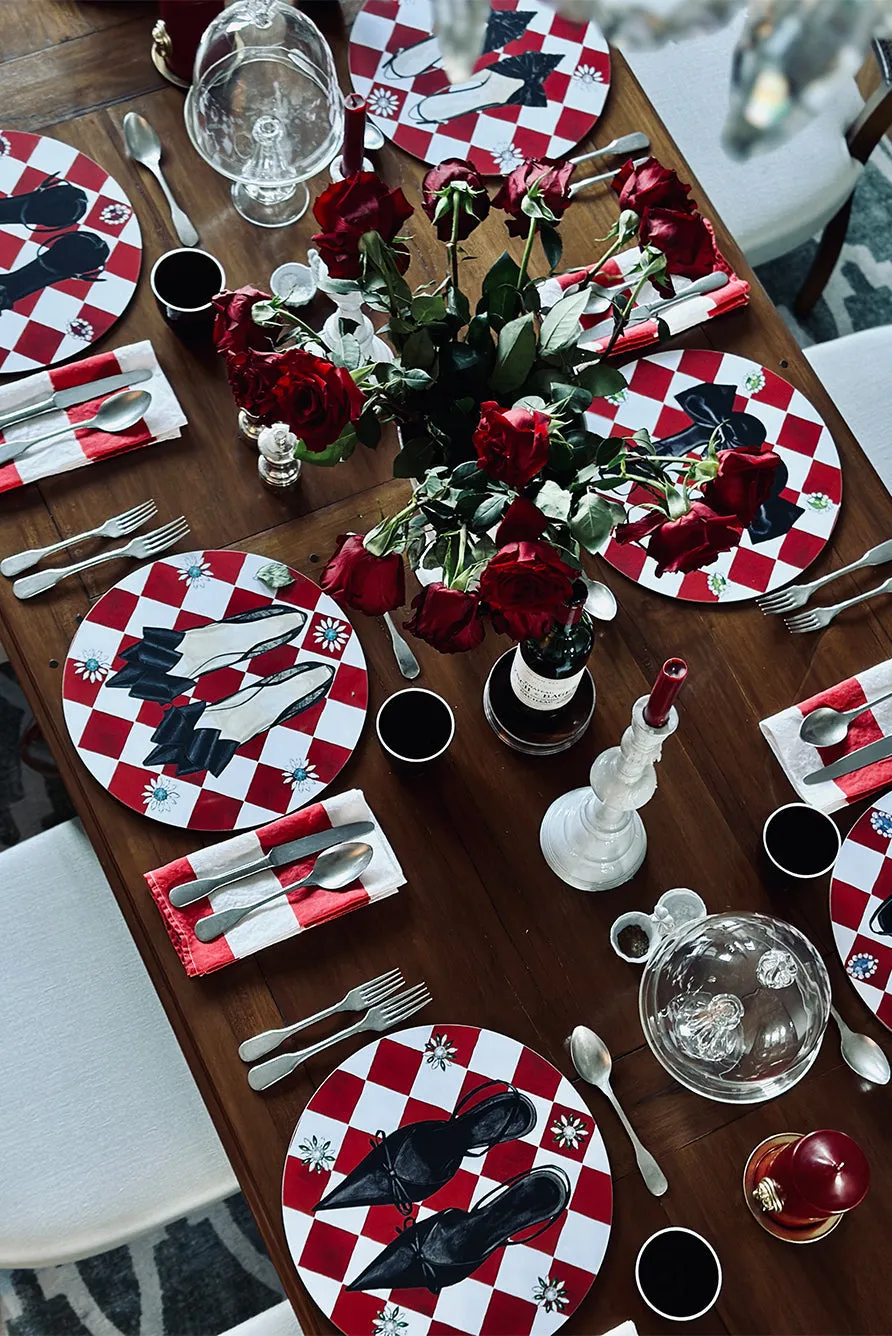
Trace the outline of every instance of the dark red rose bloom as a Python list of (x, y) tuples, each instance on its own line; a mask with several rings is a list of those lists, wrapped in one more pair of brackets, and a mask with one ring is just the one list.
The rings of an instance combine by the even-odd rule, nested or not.
[(473, 437), (473, 442), (478, 458), (478, 466), (486, 471), (491, 478), (519, 489), (526, 485), (546, 464), (549, 456), (549, 437), (550, 417), (537, 411), (524, 408), (504, 410), (494, 401), (486, 401), (481, 406), (479, 422)]
[(496, 545), (500, 548), (510, 543), (521, 541), (534, 541), (541, 537), (548, 523), (548, 519), (534, 503), (525, 497), (519, 496), (513, 501), (504, 514), (496, 533)]
[[(426, 173), (422, 185), (422, 207), (429, 218), (434, 221), (437, 208), (441, 201), (441, 193), (456, 182), (464, 182), (470, 189), (461, 192), (457, 240), (465, 240), (478, 224), (484, 221), (489, 213), (490, 203), (483, 179), (469, 161), (450, 157)], [(451, 207), (436, 221), (437, 235), (441, 241), (451, 241), (453, 217)]]
[(406, 629), (442, 653), (458, 653), (474, 648), (484, 640), (485, 628), (480, 609), (480, 600), (477, 594), (450, 588), (441, 583), (434, 583), (424, 588), (412, 602), (414, 614), (410, 621), (403, 623)]
[(649, 556), (656, 561), (658, 578), (666, 571), (687, 572), (707, 566), (721, 553), (738, 546), (744, 528), (733, 516), (717, 514), (702, 502), (695, 501), (687, 513), (675, 520), (665, 519), (660, 512), (654, 511), (634, 523), (618, 526), (613, 535), (618, 543), (638, 541), (650, 534), (647, 550)]
[(269, 331), (254, 323), (251, 314), (255, 302), (270, 300), (269, 294), (249, 285), (233, 291), (224, 291), (211, 300), (216, 312), (213, 333), (214, 344), (219, 353), (271, 350), (271, 341)]
[(274, 391), (281, 372), (281, 354), (248, 350), (237, 352), (230, 352), (225, 355), (225, 365), (232, 394), (238, 406), (251, 414), (267, 421), (272, 420), (272, 415), (279, 411)]
[(642, 245), (650, 244), (662, 251), (666, 258), (666, 267), (669, 274), (697, 278), (712, 272), (717, 267), (718, 259), (714, 238), (701, 216), (662, 208), (652, 208), (648, 206), (642, 211), (639, 228), (639, 239)]
[(688, 196), (690, 186), (683, 184), (674, 171), (664, 168), (654, 157), (650, 157), (637, 168), (628, 160), (609, 184), (618, 196), (621, 209), (630, 209), (640, 215), (645, 207), (660, 208), (689, 212), (694, 210), (695, 206)]
[(273, 395), (282, 418), (303, 441), (310, 451), (320, 452), (339, 438), (348, 424), (359, 416), (364, 405), (364, 397), (347, 370), (311, 353), (296, 348), (277, 354), (281, 361), (279, 378), (273, 387)]
[(365, 549), (362, 534), (338, 535), (336, 549), (320, 576), (320, 586), (343, 604), (370, 615), (381, 615), (405, 604), (405, 575), (402, 557), (395, 552), (379, 558)]
[(537, 185), (539, 195), (547, 207), (557, 218), (561, 217), (570, 203), (569, 182), (575, 169), (573, 164), (547, 159), (525, 161), (507, 177), (492, 201), (493, 207), (500, 209), (511, 216), (505, 227), (511, 236), (527, 235), (530, 219), (522, 210), (523, 200), (533, 184)]
[(773, 453), (752, 453), (742, 450), (726, 450), (718, 452), (719, 470), (717, 477), (703, 487), (702, 499), (712, 510), (720, 514), (735, 516), (743, 527), (749, 526), (770, 494), (780, 459)]
[[(355, 279), (360, 275), (359, 242), (364, 233), (377, 231), (386, 243), (392, 243), (413, 211), (400, 188), (390, 190), (375, 173), (360, 172), (356, 175), (328, 186), (314, 203), (313, 212), (322, 230), (311, 238), (333, 278)], [(409, 253), (404, 247), (393, 247), (397, 263), (402, 273), (408, 267)]]
[(480, 596), (489, 606), (495, 630), (511, 635), (515, 640), (544, 636), (570, 599), (575, 572), (563, 562), (553, 547), (542, 541), (509, 543), (491, 559), (482, 573), (479, 589)]

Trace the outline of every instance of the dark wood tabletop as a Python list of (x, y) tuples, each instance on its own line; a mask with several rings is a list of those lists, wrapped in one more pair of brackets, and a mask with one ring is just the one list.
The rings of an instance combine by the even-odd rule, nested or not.
[[(197, 837), (148, 820), (116, 803), (88, 774), (71, 746), (60, 709), (60, 666), (81, 616), (126, 569), (105, 565), (23, 606), (0, 580), (0, 636), (42, 728), (175, 1030), (305, 1332), (332, 1331), (297, 1280), (282, 1231), (280, 1187), (285, 1148), (304, 1103), (349, 1047), (324, 1054), (263, 1096), (250, 1092), (236, 1048), (251, 1033), (315, 1011), (357, 983), (395, 965), (430, 984), (436, 1002), (421, 1019), (489, 1026), (526, 1042), (572, 1076), (562, 1041), (577, 1022), (595, 1027), (613, 1050), (616, 1094), (670, 1179), (670, 1193), (658, 1201), (645, 1190), (617, 1117), (594, 1090), (582, 1088), (605, 1137), (614, 1177), (616, 1216), (602, 1271), (566, 1330), (596, 1334), (629, 1317), (644, 1331), (670, 1329), (650, 1314), (634, 1290), (633, 1259), (648, 1233), (673, 1222), (699, 1229), (715, 1244), (724, 1266), (724, 1287), (716, 1308), (692, 1329), (746, 1333), (879, 1333), (892, 1329), (886, 1270), (892, 1226), (891, 1091), (864, 1086), (843, 1063), (832, 1031), (809, 1075), (785, 1096), (760, 1106), (720, 1105), (685, 1091), (668, 1076), (643, 1041), (637, 1006), (638, 971), (612, 954), (608, 926), (625, 909), (649, 909), (667, 887), (693, 886), (712, 910), (751, 909), (787, 918), (811, 936), (826, 959), (841, 1014), (892, 1050), (892, 1039), (859, 1002), (836, 958), (828, 920), (826, 879), (784, 892), (771, 889), (760, 858), (760, 831), (767, 813), (793, 794), (758, 729), (758, 720), (888, 656), (883, 601), (868, 604), (822, 635), (794, 637), (750, 604), (700, 608), (649, 594), (598, 562), (621, 607), (617, 620), (600, 630), (590, 665), (597, 685), (597, 711), (585, 739), (562, 757), (531, 760), (503, 748), (484, 721), (480, 696), (488, 668), (508, 643), (493, 635), (474, 653), (447, 657), (416, 644), (424, 684), (445, 694), (458, 718), (455, 744), (440, 765), (411, 780), (390, 767), (368, 726), (337, 787), (363, 787), (405, 870), (407, 884), (397, 896), (203, 978), (186, 978), (142, 875), (195, 847)], [(194, 546), (240, 548), (284, 560), (313, 578), (341, 532), (368, 529), (406, 488), (391, 478), (392, 440), (333, 469), (306, 468), (299, 489), (283, 500), (259, 485), (255, 452), (240, 439), (223, 369), (210, 348), (185, 345), (161, 320), (148, 286), (148, 267), (177, 241), (156, 183), (125, 157), (120, 123), (128, 109), (145, 113), (162, 137), (167, 178), (233, 285), (264, 284), (277, 263), (302, 258), (313, 224), (268, 232), (245, 223), (232, 209), (228, 185), (191, 150), (182, 122), (182, 93), (161, 80), (149, 59), (153, 4), (20, 0), (0, 5), (4, 126), (53, 134), (96, 158), (127, 190), (144, 232), (144, 269), (134, 301), (101, 345), (109, 349), (149, 337), (190, 421), (181, 438), (0, 497), (4, 553), (78, 533), (152, 494), (163, 519), (187, 512)], [(642, 870), (623, 888), (597, 896), (574, 891), (552, 876), (538, 851), (539, 820), (555, 795), (584, 782), (597, 751), (616, 742), (660, 662), (677, 653), (691, 666), (677, 734), (665, 746), (656, 795), (644, 811), (650, 849)], [(868, 1198), (828, 1239), (807, 1248), (781, 1244), (759, 1229), (744, 1205), (740, 1181), (748, 1152), (771, 1132), (825, 1128), (850, 1132), (868, 1154), (874, 1179)], [(789, 378), (823, 412), (844, 460), (845, 502), (834, 540), (814, 566), (815, 575), (854, 559), (892, 531), (892, 502), (717, 217), (720, 245), (753, 286), (750, 307), (693, 332), (685, 341), (751, 356)], [(598, 140), (645, 129), (661, 161), (691, 174), (620, 56)], [(616, 215), (613, 199), (592, 190), (572, 207), (562, 226), (566, 264), (585, 264)], [(369, 666), (372, 711), (401, 683), (382, 621), (354, 617)], [(378, 157), (378, 171), (417, 204), (422, 165), (389, 146)], [(411, 281), (439, 278), (443, 255), (424, 219), (415, 222)], [(307, 7), (329, 36), (343, 68), (346, 43), (340, 6), (319, 0)], [(503, 232), (496, 218), (474, 236), (478, 276), (503, 246)], [(874, 577), (866, 571), (840, 581), (839, 597), (870, 587)], [(861, 807), (839, 814), (846, 830)]]

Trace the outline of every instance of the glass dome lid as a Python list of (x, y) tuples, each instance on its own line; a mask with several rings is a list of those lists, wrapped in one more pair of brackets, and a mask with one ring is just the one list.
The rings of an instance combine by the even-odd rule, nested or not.
[(814, 945), (799, 931), (787, 923), (755, 913), (709, 915), (669, 936), (646, 964), (638, 997), (641, 1021), (646, 1040), (661, 1063), (683, 1086), (710, 1099), (734, 1103), (752, 1103), (772, 1098), (794, 1085), (814, 1062), (829, 1018), (830, 986), (826, 968)]

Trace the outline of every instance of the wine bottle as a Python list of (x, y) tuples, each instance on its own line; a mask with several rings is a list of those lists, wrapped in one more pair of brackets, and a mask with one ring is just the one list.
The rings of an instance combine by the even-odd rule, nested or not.
[(587, 593), (585, 584), (577, 579), (564, 614), (541, 639), (528, 638), (518, 644), (511, 665), (510, 686), (519, 704), (531, 710), (552, 712), (568, 705), (573, 699), (580, 684), (594, 641), (593, 625), (584, 610)]

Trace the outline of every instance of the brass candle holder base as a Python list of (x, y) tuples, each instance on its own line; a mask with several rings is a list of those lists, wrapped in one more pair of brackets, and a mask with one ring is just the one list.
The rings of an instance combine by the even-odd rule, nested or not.
[(834, 1230), (843, 1218), (840, 1214), (815, 1224), (794, 1229), (779, 1223), (773, 1216), (762, 1209), (755, 1194), (758, 1169), (765, 1157), (770, 1153), (800, 1139), (802, 1134), (795, 1132), (775, 1134), (761, 1142), (750, 1154), (743, 1175), (743, 1193), (748, 1208), (761, 1227), (774, 1237), (783, 1241), (799, 1244), (811, 1243), (824, 1237)]
[(179, 88), (186, 89), (190, 87), (190, 82), (173, 73), (167, 63), (167, 58), (171, 49), (170, 37), (163, 19), (157, 19), (152, 31), (152, 39), (151, 58), (156, 69), (165, 79)]

